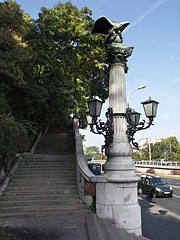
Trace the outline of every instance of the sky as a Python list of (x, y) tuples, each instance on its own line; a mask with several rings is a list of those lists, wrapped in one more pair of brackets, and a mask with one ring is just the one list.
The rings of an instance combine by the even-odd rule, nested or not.
[[(180, 0), (89, 0), (72, 0), (71, 3), (80, 9), (86, 6), (93, 12), (92, 18), (95, 20), (104, 15), (111, 20), (118, 22), (130, 21), (130, 25), (123, 31), (123, 43), (127, 46), (134, 46), (133, 54), (128, 59), (128, 65), (129, 69), (126, 75), (126, 88), (127, 94), (132, 90), (142, 85), (146, 85), (146, 88), (135, 92), (130, 96), (130, 107), (141, 113), (141, 120), (145, 119), (143, 107), (141, 103), (150, 97), (159, 102), (157, 116), (154, 121), (154, 125), (149, 130), (139, 131), (135, 136), (136, 140), (147, 137), (166, 138), (172, 136), (176, 136), (180, 141), (180, 51)], [(51, 8), (58, 3), (58, 0), (17, 0), (16, 2), (34, 19), (38, 18), (41, 7)], [(90, 133), (89, 126), (86, 131), (81, 131), (85, 136), (88, 146), (96, 146), (100, 147), (104, 141), (103, 137)], [(105, 113), (108, 107), (108, 102), (107, 100), (102, 109), (101, 119), (106, 122)], [(61, 3), (68, 2), (62, 0)]]

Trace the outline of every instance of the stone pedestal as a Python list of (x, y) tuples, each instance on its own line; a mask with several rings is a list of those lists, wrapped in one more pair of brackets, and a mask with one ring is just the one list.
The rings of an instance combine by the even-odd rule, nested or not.
[(126, 111), (126, 87), (125, 78), (124, 65), (120, 63), (115, 63), (110, 66), (109, 91), (109, 107), (113, 109), (113, 115), (114, 113), (113, 122), (114, 130), (113, 141), (110, 145), (108, 149), (107, 154), (108, 159), (105, 165), (105, 178), (107, 182), (102, 183), (98, 183), (96, 191), (97, 195), (96, 204), (96, 211), (98, 216), (104, 218), (111, 219), (111, 221), (115, 223), (117, 227), (124, 229), (131, 233), (135, 233), (138, 236), (142, 234), (141, 229), (141, 213), (140, 208), (138, 204), (137, 197), (137, 182), (138, 180), (135, 174), (135, 169), (134, 165), (132, 161), (132, 150), (131, 146), (128, 141), (126, 133), (127, 127), (127, 120), (125, 115)]

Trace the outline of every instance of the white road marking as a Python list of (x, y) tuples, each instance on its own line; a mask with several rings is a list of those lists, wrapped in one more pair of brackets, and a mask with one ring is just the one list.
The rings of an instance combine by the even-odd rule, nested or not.
[(180, 196), (174, 195), (173, 193), (173, 197), (180, 198)]
[(180, 189), (180, 186), (170, 185), (172, 188), (176, 188)]

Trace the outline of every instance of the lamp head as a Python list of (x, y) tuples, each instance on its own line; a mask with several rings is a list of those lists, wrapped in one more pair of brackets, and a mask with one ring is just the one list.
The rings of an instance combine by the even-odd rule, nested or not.
[(96, 118), (100, 116), (103, 102), (100, 100), (93, 98), (95, 99), (88, 100), (87, 102), (90, 116), (94, 118)]
[(151, 99), (151, 98), (150, 96), (148, 100), (141, 103), (142, 104), (143, 104), (144, 109), (146, 117), (148, 118), (152, 118), (156, 117), (157, 113), (157, 108), (159, 103), (156, 101)]
[(137, 112), (134, 110), (133, 109), (130, 113), (130, 118), (132, 126), (134, 126), (134, 127), (138, 125), (139, 125), (140, 117), (141, 114)]

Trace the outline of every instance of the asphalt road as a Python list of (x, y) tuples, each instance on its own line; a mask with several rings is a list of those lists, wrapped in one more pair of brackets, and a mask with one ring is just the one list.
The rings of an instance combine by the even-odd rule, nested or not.
[(139, 204), (141, 205), (142, 217), (142, 224), (143, 236), (144, 236), (153, 240), (180, 240), (180, 180), (172, 179), (165, 179), (165, 180), (168, 184), (172, 186), (173, 190), (173, 196), (172, 198), (166, 197), (168, 198), (152, 198), (148, 195), (142, 194), (139, 197)]

